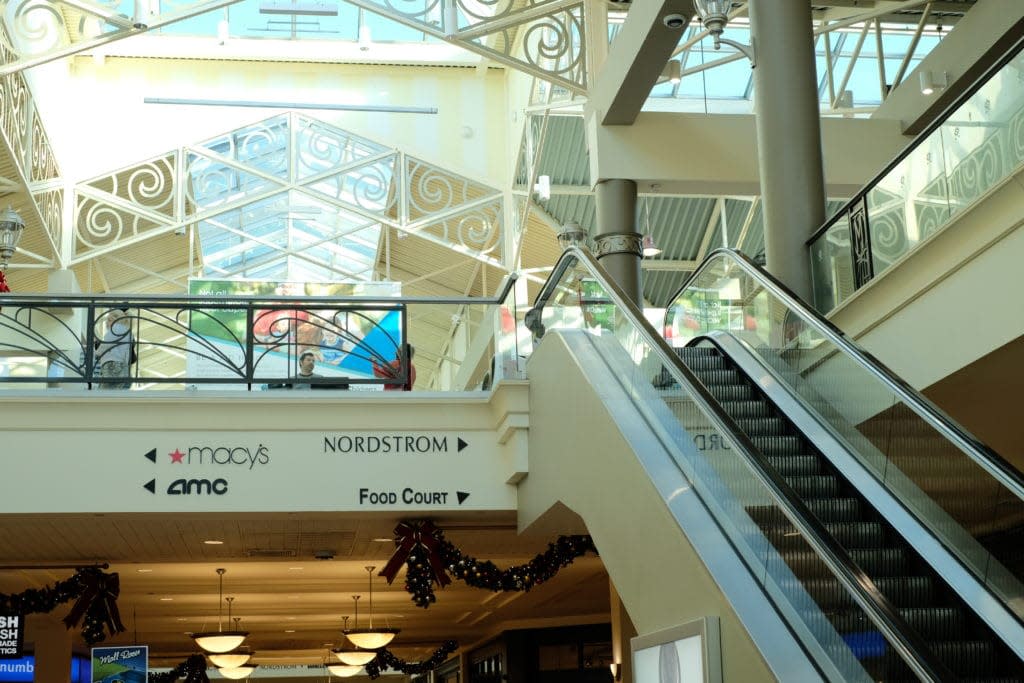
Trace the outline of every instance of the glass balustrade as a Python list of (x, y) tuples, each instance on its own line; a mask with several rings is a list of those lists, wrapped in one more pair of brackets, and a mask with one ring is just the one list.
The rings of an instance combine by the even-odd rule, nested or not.
[[(879, 275), (944, 228), (955, 217), (1020, 170), (1024, 154), (1024, 56), (1018, 54), (1007, 59), (937, 125), (917, 139), (914, 144), (827, 223), (808, 244), (813, 274), (813, 293), (816, 309), (826, 312), (846, 301), (857, 289)], [(866, 231), (853, 230), (850, 223), (866, 203)]]

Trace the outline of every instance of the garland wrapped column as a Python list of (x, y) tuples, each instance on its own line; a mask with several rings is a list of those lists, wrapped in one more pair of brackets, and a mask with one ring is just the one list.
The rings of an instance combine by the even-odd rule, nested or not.
[(550, 579), (576, 559), (588, 552), (596, 552), (591, 536), (582, 535), (561, 536), (548, 546), (548, 550), (536, 556), (528, 563), (501, 570), (490, 561), (480, 561), (464, 554), (444, 538), (443, 532), (428, 521), (401, 522), (395, 529), (396, 551), (379, 575), (385, 577), (389, 584), (393, 582), (402, 564), (406, 566), (405, 590), (410, 593), (416, 606), (426, 608), (435, 601), (434, 584), (444, 587), (451, 581), (449, 574), (471, 586), (494, 591), (526, 591)]

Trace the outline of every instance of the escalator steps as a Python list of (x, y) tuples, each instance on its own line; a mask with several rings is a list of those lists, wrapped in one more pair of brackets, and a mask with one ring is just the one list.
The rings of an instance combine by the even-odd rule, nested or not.
[(714, 385), (707, 387), (716, 401), (720, 402), (731, 401), (747, 401), (755, 398), (755, 392), (751, 386), (744, 384), (735, 384), (731, 385)]
[[(858, 521), (861, 515), (861, 504), (856, 498), (820, 498), (805, 500), (805, 503), (811, 512), (820, 520), (827, 523), (846, 522), (857, 524), (865, 524)], [(880, 524), (878, 527), (881, 531)]]
[[(881, 577), (907, 578), (908, 564), (904, 553), (896, 549), (886, 548), (877, 548), (859, 549), (855, 548), (849, 552), (854, 561), (868, 573)], [(816, 553), (810, 550), (784, 552), (784, 559), (795, 575), (802, 577), (819, 578), (832, 576)], [(879, 583), (882, 579), (876, 579)]]
[(736, 420), (772, 417), (773, 413), (770, 405), (765, 402), (756, 400), (737, 400), (733, 401), (723, 401), (722, 406), (726, 412)]
[(737, 424), (742, 431), (749, 436), (780, 436), (789, 434), (789, 427), (785, 420), (777, 417), (739, 418), (734, 418)]
[[(893, 577), (880, 577), (874, 581), (877, 588), (897, 607), (913, 607), (930, 602), (934, 598), (933, 581), (927, 576)], [(838, 580), (831, 576), (806, 579), (802, 581), (796, 580), (798, 585), (802, 586), (817, 604), (825, 611), (852, 607), (856, 603)]]
[(953, 607), (903, 607), (898, 610), (902, 618), (909, 624), (923, 637), (928, 640), (960, 640), (966, 637), (967, 631), (966, 620), (962, 611)]
[(814, 475), (812, 476), (793, 476), (785, 477), (786, 482), (799, 495), (804, 498), (825, 498), (839, 496), (839, 482), (835, 477), (826, 475)]
[[(845, 522), (841, 523), (825, 523), (825, 530), (847, 549), (877, 549), (885, 540), (885, 533), (881, 524), (874, 522)], [(798, 533), (794, 527), (788, 524), (777, 524), (775, 525), (762, 525), (763, 532), (776, 548), (782, 551), (802, 547), (804, 543), (803, 536)], [(774, 514), (774, 508), (765, 508), (761, 511), (766, 514)], [(757, 521), (758, 514), (753, 510), (749, 510), (751, 517)]]
[(795, 455), (773, 456), (770, 455), (766, 458), (769, 464), (784, 477), (793, 476), (798, 476), (817, 475), (821, 470), (821, 463), (818, 457), (811, 455)]
[(758, 449), (764, 454), (768, 456), (779, 456), (800, 453), (805, 451), (802, 437), (795, 436), (754, 436), (750, 439)]

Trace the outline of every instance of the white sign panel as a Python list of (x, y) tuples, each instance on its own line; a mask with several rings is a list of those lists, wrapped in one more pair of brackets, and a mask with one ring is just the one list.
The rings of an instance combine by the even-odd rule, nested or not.
[(370, 511), (515, 510), (515, 489), (506, 483), (507, 473), (493, 434), (397, 431), (383, 432), (165, 432), (68, 433), (4, 432), (5, 452), (22, 454), (0, 480), (0, 513), (67, 512)]

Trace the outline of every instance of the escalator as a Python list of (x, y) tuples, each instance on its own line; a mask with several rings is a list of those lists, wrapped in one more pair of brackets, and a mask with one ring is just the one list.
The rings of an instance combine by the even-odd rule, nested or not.
[[(828, 679), (887, 681), (1024, 681), (1024, 583), (1019, 575), (1019, 548), (1011, 542), (1024, 528), (1024, 485), (1018, 473), (801, 304), (787, 290), (739, 254), (717, 251), (701, 266), (675, 300), (666, 317), (682, 319), (669, 345), (650, 325), (585, 251), (570, 250), (559, 264), (527, 321), (537, 337), (552, 329), (571, 329), (588, 333), (657, 437), (676, 453), (675, 462), (715, 518), (724, 540), (733, 546)], [(689, 341), (682, 345), (679, 329), (687, 330)]]
[[(679, 348), (677, 353), (765, 457), (769, 466), (778, 474), (892, 604), (902, 619), (924, 639), (950, 674), (962, 679), (981, 681), (1024, 681), (1024, 665), (870, 504), (804, 436), (802, 432), (713, 342), (707, 345)], [(814, 557), (800, 548), (787, 548), (787, 539), (793, 536), (796, 529), (769, 509), (748, 511), (796, 575), (810, 576), (804, 585), (834, 627), (850, 645), (873, 680), (917, 681), (905, 662), (893, 656), (880, 637), (875, 637), (835, 578), (813, 574)]]

